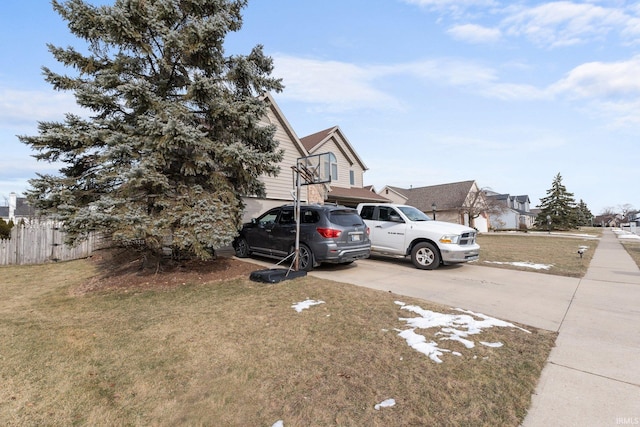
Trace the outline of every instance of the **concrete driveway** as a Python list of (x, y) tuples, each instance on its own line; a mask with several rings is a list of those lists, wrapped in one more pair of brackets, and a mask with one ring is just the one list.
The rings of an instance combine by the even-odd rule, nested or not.
[(314, 276), (418, 298), (442, 304), (471, 310), (495, 317), (553, 331), (558, 330), (579, 284), (580, 279), (472, 265), (445, 266), (433, 271), (418, 270), (407, 260), (400, 260), (378, 257), (368, 259), (358, 261), (357, 265), (341, 266), (324, 265), (310, 273)]

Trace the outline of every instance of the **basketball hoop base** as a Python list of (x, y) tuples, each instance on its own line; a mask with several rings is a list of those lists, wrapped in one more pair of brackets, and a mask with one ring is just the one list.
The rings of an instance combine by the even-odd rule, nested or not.
[(250, 274), (250, 280), (258, 282), (271, 283), (277, 283), (285, 280), (289, 280), (301, 277), (305, 277), (308, 273), (304, 270), (298, 271), (281, 268), (276, 269), (269, 269), (259, 270), (255, 271)]

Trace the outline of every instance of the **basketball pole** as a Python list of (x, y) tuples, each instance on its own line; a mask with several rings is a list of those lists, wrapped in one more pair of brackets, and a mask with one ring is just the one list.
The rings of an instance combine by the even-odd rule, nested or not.
[(295, 209), (296, 231), (295, 248), (294, 263), (294, 267), (295, 271), (299, 271), (299, 257), (300, 235), (300, 199), (301, 191), (300, 174), (299, 165), (296, 165), (296, 188)]

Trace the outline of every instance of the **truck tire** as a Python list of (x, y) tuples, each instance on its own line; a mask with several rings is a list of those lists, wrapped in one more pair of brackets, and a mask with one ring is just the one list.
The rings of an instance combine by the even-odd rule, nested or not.
[(438, 268), (440, 264), (440, 255), (438, 249), (433, 244), (426, 242), (417, 243), (412, 249), (411, 254), (411, 260), (415, 267), (419, 269), (430, 270)]

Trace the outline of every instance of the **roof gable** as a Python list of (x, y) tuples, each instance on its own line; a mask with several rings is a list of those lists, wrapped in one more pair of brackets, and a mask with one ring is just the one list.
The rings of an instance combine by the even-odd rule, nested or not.
[(304, 137), (300, 140), (307, 151), (311, 154), (320, 154), (324, 145), (333, 139), (335, 143), (341, 151), (342, 155), (352, 163), (358, 163), (364, 172), (369, 169), (364, 163), (339, 127), (340, 126), (335, 126)]

